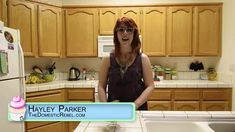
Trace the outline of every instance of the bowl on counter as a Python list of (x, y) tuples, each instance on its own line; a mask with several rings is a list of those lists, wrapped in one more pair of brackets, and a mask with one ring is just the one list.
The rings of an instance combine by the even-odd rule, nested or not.
[(43, 80), (44, 78), (46, 82), (51, 82), (55, 80), (55, 75), (53, 74), (47, 74), (43, 76)]

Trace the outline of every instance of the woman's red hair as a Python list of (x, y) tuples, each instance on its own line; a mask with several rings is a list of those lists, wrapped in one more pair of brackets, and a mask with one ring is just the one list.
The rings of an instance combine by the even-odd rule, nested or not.
[(137, 25), (133, 19), (131, 18), (125, 17), (121, 17), (123, 18), (119, 18), (116, 22), (115, 26), (113, 30), (114, 38), (113, 38), (115, 49), (115, 56), (119, 56), (120, 54), (120, 43), (117, 36), (117, 31), (121, 24), (124, 24), (129, 27), (133, 28), (134, 30), (133, 40), (131, 44), (132, 50), (132, 52), (136, 52), (138, 54), (140, 53), (141, 41), (140, 43), (139, 33)]

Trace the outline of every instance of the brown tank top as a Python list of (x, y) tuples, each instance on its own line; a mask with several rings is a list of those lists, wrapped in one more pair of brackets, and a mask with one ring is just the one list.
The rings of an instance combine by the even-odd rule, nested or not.
[[(117, 62), (115, 58), (114, 53), (111, 53), (110, 56), (110, 66), (108, 74), (108, 101), (118, 100), (121, 102), (134, 102), (141, 94), (145, 89), (143, 79), (142, 62), (141, 53), (137, 55), (134, 61), (127, 69), (125, 73), (121, 77), (121, 67)], [(143, 110), (147, 110), (147, 103), (145, 103), (138, 109)]]

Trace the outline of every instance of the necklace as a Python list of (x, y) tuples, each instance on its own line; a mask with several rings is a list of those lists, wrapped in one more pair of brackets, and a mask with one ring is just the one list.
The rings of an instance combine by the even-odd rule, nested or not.
[(122, 79), (124, 75), (131, 63), (133, 59), (133, 55), (131, 54), (126, 61), (117, 60), (119, 61), (117, 61), (120, 67), (120, 72)]

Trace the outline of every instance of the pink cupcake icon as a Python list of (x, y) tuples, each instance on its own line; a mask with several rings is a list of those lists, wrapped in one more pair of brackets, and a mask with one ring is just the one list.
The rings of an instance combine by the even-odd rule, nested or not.
[(25, 116), (26, 109), (25, 107), (25, 103), (24, 99), (19, 96), (14, 96), (16, 97), (13, 97), (10, 103), (9, 108), (9, 118), (14, 121), (23, 121), (23, 120)]

